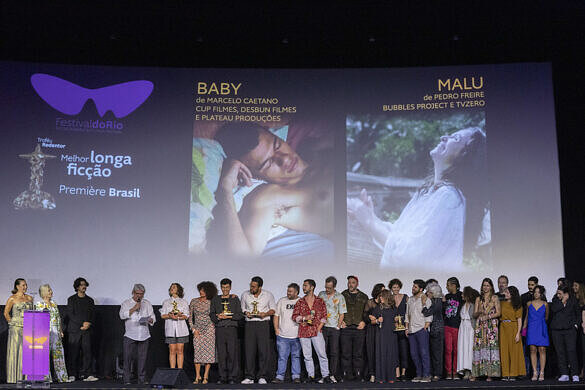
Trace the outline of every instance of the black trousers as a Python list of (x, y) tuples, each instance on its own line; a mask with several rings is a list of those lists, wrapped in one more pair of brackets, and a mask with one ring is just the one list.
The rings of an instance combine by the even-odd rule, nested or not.
[[(270, 352), (269, 347), (270, 349), (270, 327), (268, 321), (247, 321), (245, 324), (245, 347), (246, 365), (245, 374), (246, 378), (252, 379), (261, 378), (268, 379), (268, 360)], [(258, 357), (258, 371), (256, 376), (256, 357)]]
[(444, 344), (444, 335), (443, 328), (439, 328), (441, 329), (436, 331), (432, 330), (430, 333), (430, 338), (429, 342), (430, 346), (431, 370), (432, 375), (435, 376), (442, 377), (443, 373)]
[(146, 379), (145, 377), (146, 373), (145, 366), (146, 368), (146, 360), (148, 355), (149, 339), (141, 341), (133, 340), (127, 337), (123, 337), (123, 344), (124, 368), (124, 382), (129, 383), (131, 379), (132, 369), (133, 364), (136, 363), (137, 368), (136, 372), (138, 377), (139, 383), (145, 383)]
[(560, 375), (569, 375), (569, 369), (571, 376), (579, 375), (579, 369), (576, 346), (577, 346), (577, 329), (568, 329), (566, 330), (552, 330), (553, 343), (555, 348)]
[(352, 377), (357, 375), (361, 376), (363, 372), (364, 361), (363, 354), (366, 330), (365, 329), (360, 330), (355, 327), (341, 329), (340, 334), (341, 360), (344, 373)]
[[(91, 332), (89, 331), (81, 331), (79, 332), (73, 332), (68, 334), (68, 353), (67, 368), (69, 375), (75, 376), (77, 378), (92, 375), (91, 370), (92, 363)], [(79, 354), (81, 350), (81, 368), (79, 368), (79, 363), (80, 361)]]
[(218, 359), (219, 378), (222, 380), (237, 380), (239, 376), (239, 358), (237, 355), (237, 348), (238, 338), (237, 327), (216, 327), (216, 344)]
[(340, 331), (339, 329), (324, 326), (322, 329), (326, 347), (329, 365), (330, 375), (337, 376), (339, 363)]
[(410, 349), (408, 339), (406, 335), (405, 336), (405, 331), (398, 331), (397, 334), (398, 343), (399, 359), (399, 364), (401, 369), (407, 369), (409, 365), (409, 357)]

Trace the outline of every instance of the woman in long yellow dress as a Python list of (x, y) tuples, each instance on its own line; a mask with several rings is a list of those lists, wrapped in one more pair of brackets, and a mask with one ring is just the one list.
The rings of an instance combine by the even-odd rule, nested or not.
[(500, 337), (500, 352), (502, 376), (505, 380), (513, 380), (519, 376), (525, 376), (526, 372), (521, 335), (522, 323), (522, 304), (518, 289), (513, 286), (509, 286), (504, 292), (505, 300), (501, 302)]
[(4, 316), (9, 326), (7, 348), (6, 367), (7, 383), (15, 383), (23, 379), (22, 370), (23, 319), (24, 311), (33, 309), (33, 300), (32, 296), (26, 294), (27, 288), (27, 284), (25, 279), (19, 278), (14, 281), (14, 288), (11, 295), (8, 299), (4, 311)]

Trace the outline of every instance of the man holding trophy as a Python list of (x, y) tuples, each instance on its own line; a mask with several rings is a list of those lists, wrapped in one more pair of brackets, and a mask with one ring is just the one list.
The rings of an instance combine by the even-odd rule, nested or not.
[[(268, 375), (268, 359), (270, 352), (270, 324), (269, 326), (270, 317), (275, 313), (276, 305), (274, 297), (272, 293), (262, 289), (263, 283), (263, 278), (256, 276), (251, 279), (249, 291), (245, 291), (241, 297), (241, 308), (245, 316), (245, 342), (246, 358), (245, 379), (240, 383), (245, 384), (253, 384), (256, 377), (258, 378), (258, 384), (266, 384)], [(256, 354), (258, 354), (258, 362), (259, 368), (256, 373)]]
[(327, 310), (324, 300), (314, 295), (316, 284), (313, 279), (306, 279), (303, 284), (302, 288), (305, 296), (297, 301), (294, 307), (292, 318), (299, 324), (298, 333), (307, 372), (309, 376), (308, 381), (315, 381), (315, 372), (312, 354), (312, 347), (315, 348), (319, 361), (322, 377), (318, 383), (334, 383), (329, 373), (329, 365), (326, 353), (325, 341), (322, 333), (322, 329), (326, 322), (327, 316)]
[(234, 384), (239, 375), (239, 357), (237, 352), (238, 334), (237, 330), (239, 321), (244, 318), (241, 308), (241, 304), (239, 298), (234, 294), (230, 294), (232, 283), (231, 279), (225, 278), (220, 281), (221, 294), (211, 298), (210, 315), (211, 321), (215, 324), (216, 336), (215, 340), (216, 344), (219, 373), (219, 377), (218, 384)]

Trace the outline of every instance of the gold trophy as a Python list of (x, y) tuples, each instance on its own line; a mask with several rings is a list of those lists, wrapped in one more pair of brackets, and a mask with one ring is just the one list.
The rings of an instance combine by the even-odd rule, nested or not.
[(221, 304), (223, 305), (223, 310), (222, 314), (223, 314), (226, 316), (232, 316), (233, 314), (229, 309), (229, 301), (227, 300), (223, 300)]
[[(306, 321), (308, 325), (312, 325), (313, 323), (312, 319), (309, 319)], [(313, 310), (311, 310), (310, 313), (313, 317), (315, 315), (315, 311)]]
[(406, 328), (403, 323), (402, 320), (402, 316), (400, 315), (398, 315), (394, 317), (395, 323), (395, 331), (402, 331), (406, 330)]
[(178, 308), (178, 303), (176, 301), (172, 301), (173, 310), (172, 308), (171, 313), (171, 314), (176, 315), (182, 314), (181, 313), (181, 312)]
[(250, 303), (253, 307), (252, 312), (248, 313), (253, 317), (259, 317), (260, 312), (258, 310), (258, 306), (259, 302), (255, 301), (254, 301)]

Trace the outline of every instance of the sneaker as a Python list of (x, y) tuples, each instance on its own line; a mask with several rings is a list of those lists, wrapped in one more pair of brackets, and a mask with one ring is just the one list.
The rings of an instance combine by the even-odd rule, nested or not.
[(275, 384), (279, 384), (283, 383), (283, 380), (279, 379), (280, 378), (276, 378), (272, 380), (271, 383)]
[(433, 382), (439, 381), (440, 379), (440, 377), (438, 376), (433, 376), (432, 379)]
[(329, 376), (330, 383), (337, 383), (337, 381), (334, 375), (330, 375), (332, 376)]
[(325, 383), (325, 378), (321, 377), (318, 381), (317, 379), (317, 383), (321, 384)]
[(565, 382), (569, 381), (569, 376), (567, 375), (561, 375), (558, 379), (558, 381)]
[(74, 382), (76, 380), (75, 376), (69, 376), (68, 378), (68, 382)]
[(579, 382), (580, 380), (579, 376), (578, 375), (574, 375), (573, 377), (572, 375), (572, 381), (575, 382)]
[(415, 377), (410, 381), (413, 382), (421, 382), (422, 378), (423, 377)]
[(267, 384), (267, 382), (265, 378), (261, 378), (258, 380), (258, 384)]
[(89, 376), (83, 379), (83, 381), (88, 382), (98, 381), (99, 379), (95, 377), (92, 375)]
[(432, 378), (429, 376), (425, 376), (427, 377), (422, 377), (420, 381), (420, 382), (425, 383), (427, 383), (431, 382)]
[(293, 383), (298, 384), (300, 384), (301, 383), (301, 379), (299, 378), (295, 378), (294, 380), (293, 378)]
[(305, 383), (316, 383), (316, 381), (314, 377), (313, 376), (309, 376), (302, 382)]
[(241, 384), (254, 384), (254, 380), (253, 380), (249, 378), (245, 378), (245, 379), (241, 381)]
[(369, 381), (369, 382), (374, 383), (375, 381), (375, 376), (373, 375), (371, 375)]

